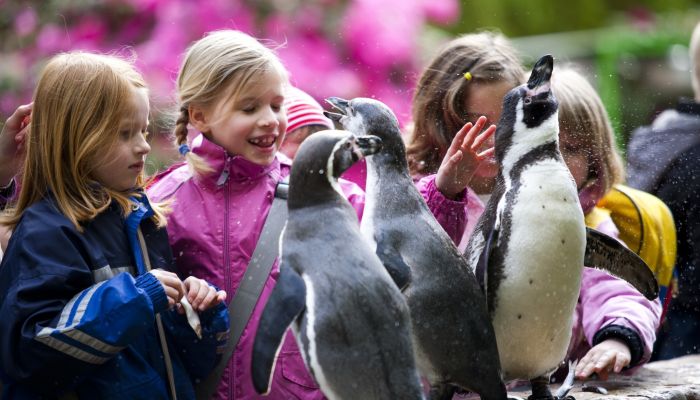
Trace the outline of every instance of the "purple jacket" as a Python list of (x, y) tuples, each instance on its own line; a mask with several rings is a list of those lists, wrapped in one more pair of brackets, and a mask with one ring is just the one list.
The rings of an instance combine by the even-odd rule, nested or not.
[[(290, 161), (281, 155), (269, 166), (263, 167), (236, 156), (227, 156), (225, 150), (199, 135), (192, 143), (192, 151), (204, 158), (215, 171), (204, 176), (193, 176), (186, 165), (175, 166), (163, 173), (147, 192), (152, 201), (172, 200), (170, 207), (172, 211), (168, 217), (168, 231), (176, 265), (181, 276), (195, 275), (227, 291), (229, 301), (233, 297), (252, 255), (271, 205), (276, 183), (290, 173)], [(241, 400), (254, 399), (284, 400), (289, 399), (323, 399), (323, 395), (307, 370), (291, 331), (287, 333), (277, 361), (269, 395), (262, 397), (255, 392), (250, 375), (253, 342), (261, 313), (279, 274), (278, 265), (275, 263), (260, 298), (223, 375), (216, 398)], [(417, 185), (432, 211), (453, 240), (460, 238), (466, 224), (465, 203), (447, 200), (435, 189), (434, 180), (427, 178)], [(357, 186), (349, 182), (342, 182), (341, 187), (360, 217), (364, 204), (364, 192)], [(228, 178), (223, 182), (224, 171), (228, 171)]]
[[(573, 360), (582, 358), (591, 348), (593, 343), (601, 341), (601, 337), (596, 337), (605, 327), (613, 325), (625, 327), (637, 333), (641, 342), (641, 352), (639, 360), (635, 360), (634, 348), (632, 350), (632, 358), (631, 372), (649, 360), (656, 337), (656, 331), (659, 325), (662, 307), (658, 299), (649, 301), (628, 283), (597, 269), (584, 267), (580, 293), (574, 316), (573, 330), (567, 358)], [(594, 228), (617, 239), (620, 232), (609, 217)]]

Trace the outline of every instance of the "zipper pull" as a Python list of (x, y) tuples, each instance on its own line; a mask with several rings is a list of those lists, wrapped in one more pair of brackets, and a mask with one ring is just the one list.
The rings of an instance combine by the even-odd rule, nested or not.
[(232, 156), (226, 155), (225, 165), (221, 174), (217, 181), (217, 186), (221, 186), (225, 184), (226, 183), (229, 176), (229, 168), (231, 157)]

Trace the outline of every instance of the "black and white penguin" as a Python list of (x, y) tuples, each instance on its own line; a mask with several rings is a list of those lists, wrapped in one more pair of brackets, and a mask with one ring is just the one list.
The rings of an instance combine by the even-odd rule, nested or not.
[(578, 198), (576, 185), (558, 148), (558, 104), (549, 87), (554, 58), (545, 55), (535, 65), (527, 84), (514, 88), (504, 98), (503, 109), (495, 136), (495, 153), (500, 169), (495, 189), (465, 251), (465, 256), (486, 290), (489, 310), (495, 331), (505, 379), (530, 379), (533, 391), (531, 398), (551, 399), (566, 396), (566, 389), (553, 396), (549, 391), (549, 377), (565, 358), (572, 331), (572, 317), (580, 291), (583, 264), (606, 269), (631, 283), (648, 298), (653, 299), (659, 291), (652, 273), (640, 258), (613, 239), (585, 227), (584, 217)]
[(485, 297), (472, 273), (451, 239), (436, 220), (409, 175), (405, 149), (397, 119), (387, 106), (373, 99), (357, 98), (350, 101), (336, 98), (326, 100), (337, 109), (338, 113), (325, 113), (330, 117), (339, 121), (344, 128), (359, 136), (376, 135), (382, 139), (383, 147), (380, 152), (367, 159), (366, 201), (361, 226), (362, 234), (372, 242), (373, 248), (399, 287), (403, 288), (410, 309), (414, 347), (418, 368), (431, 384), (431, 399), (450, 399), (456, 386), (479, 393), (482, 399), (506, 399), (507, 394), (502, 380), (494, 332), (488, 315)]
[(275, 360), (286, 331), (291, 324), (307, 366), (328, 399), (423, 399), (423, 394), (411, 344), (409, 313), (405, 300), (387, 272), (361, 235), (355, 211), (343, 195), (337, 183), (338, 177), (358, 159), (377, 152), (381, 146), (380, 139), (370, 136), (359, 138), (345, 131), (325, 131), (313, 134), (302, 143), (294, 161), (290, 177), (288, 200), (288, 219), (281, 240), (280, 276), (262, 315), (254, 343), (252, 369), (254, 386), (260, 394), (268, 391)]

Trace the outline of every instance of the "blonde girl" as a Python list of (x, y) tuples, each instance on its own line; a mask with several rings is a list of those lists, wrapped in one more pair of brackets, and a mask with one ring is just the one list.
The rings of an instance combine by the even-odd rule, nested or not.
[[(609, 372), (619, 373), (624, 369), (638, 367), (649, 360), (660, 320), (661, 306), (658, 300), (649, 301), (627, 283), (608, 274), (592, 268), (584, 268), (580, 293), (574, 317), (573, 333), (568, 356), (571, 360), (580, 359), (576, 369), (576, 376), (581, 380), (596, 372), (602, 379), (607, 379)], [(620, 233), (611, 218), (594, 205), (612, 188), (613, 184), (621, 182), (624, 176), (622, 163), (615, 147), (614, 132), (600, 97), (584, 76), (569, 66), (557, 66), (554, 71), (552, 79), (552, 91), (559, 102), (560, 150), (578, 187), (580, 200), (588, 225), (616, 238)]]
[[(168, 215), (168, 227), (179, 273), (185, 276), (192, 274), (205, 278), (234, 296), (255, 250), (263, 225), (269, 214), (277, 183), (288, 175), (291, 167), (287, 158), (277, 156), (288, 124), (284, 109), (284, 95), (288, 81), (286, 70), (274, 53), (252, 37), (237, 31), (225, 30), (210, 33), (193, 44), (186, 53), (178, 77), (179, 112), (175, 130), (176, 144), (188, 163), (174, 165), (159, 177), (158, 182), (149, 189), (149, 195), (157, 200), (172, 199), (172, 213)], [(264, 398), (255, 392), (250, 374), (253, 343), (260, 315), (279, 274), (276, 260), (218, 385), (216, 398), (231, 399), (320, 399), (325, 397), (308, 371), (291, 332), (285, 337), (276, 365), (268, 395)], [(442, 215), (443, 227), (454, 236), (461, 236), (465, 219), (463, 202), (448, 199), (437, 189), (433, 178), (423, 186), (423, 192), (434, 213)], [(347, 198), (361, 215), (365, 195), (359, 187), (349, 184), (340, 184)], [(198, 132), (189, 141), (187, 128), (193, 128)]]
[[(26, 141), (26, 156), (17, 203), (7, 209), (1, 223), (14, 230), (0, 268), (0, 357), (5, 399), (64, 395), (86, 398), (193, 398), (192, 378), (206, 372), (197, 369), (214, 361), (218, 344), (216, 334), (228, 329), (227, 313), (222, 302), (226, 295), (210, 287), (205, 281), (192, 277), (183, 282), (171, 271), (172, 261), (162, 208), (150, 204), (143, 192), (143, 163), (150, 148), (145, 138), (148, 126), (149, 104), (145, 82), (129, 62), (113, 56), (77, 52), (55, 55), (43, 69), (35, 92), (30, 131)], [(201, 313), (204, 332), (201, 342), (174, 306), (185, 294)]]

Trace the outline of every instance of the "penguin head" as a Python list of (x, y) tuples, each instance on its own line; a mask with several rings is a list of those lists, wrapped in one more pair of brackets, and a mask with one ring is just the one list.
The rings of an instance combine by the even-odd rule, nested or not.
[[(364, 157), (379, 152), (382, 146), (382, 141), (378, 137), (370, 135), (359, 137), (347, 131), (331, 130), (316, 132), (303, 141), (299, 148), (293, 163), (290, 176), (289, 199), (291, 207), (297, 198), (292, 198), (301, 190), (309, 194), (305, 198), (310, 205), (315, 202), (308, 197), (315, 195), (323, 197), (325, 188), (332, 188), (340, 192), (337, 182), (338, 177), (356, 162)], [(298, 203), (303, 204), (304, 200)]]
[(407, 170), (407, 164), (405, 152), (405, 147), (397, 118), (389, 107), (378, 100), (367, 98), (355, 98), (351, 100), (347, 100), (335, 97), (325, 99), (328, 103), (332, 105), (337, 112), (323, 112), (326, 116), (338, 122), (347, 130), (358, 136), (371, 135), (379, 137), (382, 141), (382, 152), (372, 157), (371, 162)]
[(505, 152), (515, 145), (525, 151), (551, 141), (558, 141), (558, 103), (552, 91), (550, 82), (553, 69), (553, 56), (545, 55), (538, 60), (534, 65), (528, 82), (509, 91), (504, 98), (503, 108), (496, 133), (496, 158), (502, 163)]
[(332, 105), (337, 112), (331, 112), (325, 111), (324, 114), (330, 118), (338, 122), (347, 130), (358, 136), (369, 135), (375, 135), (382, 139), (384, 147), (395, 141), (402, 141), (398, 120), (390, 108), (386, 105), (378, 100), (367, 98), (355, 98), (351, 100), (347, 100), (335, 97), (326, 98), (327, 102)]

